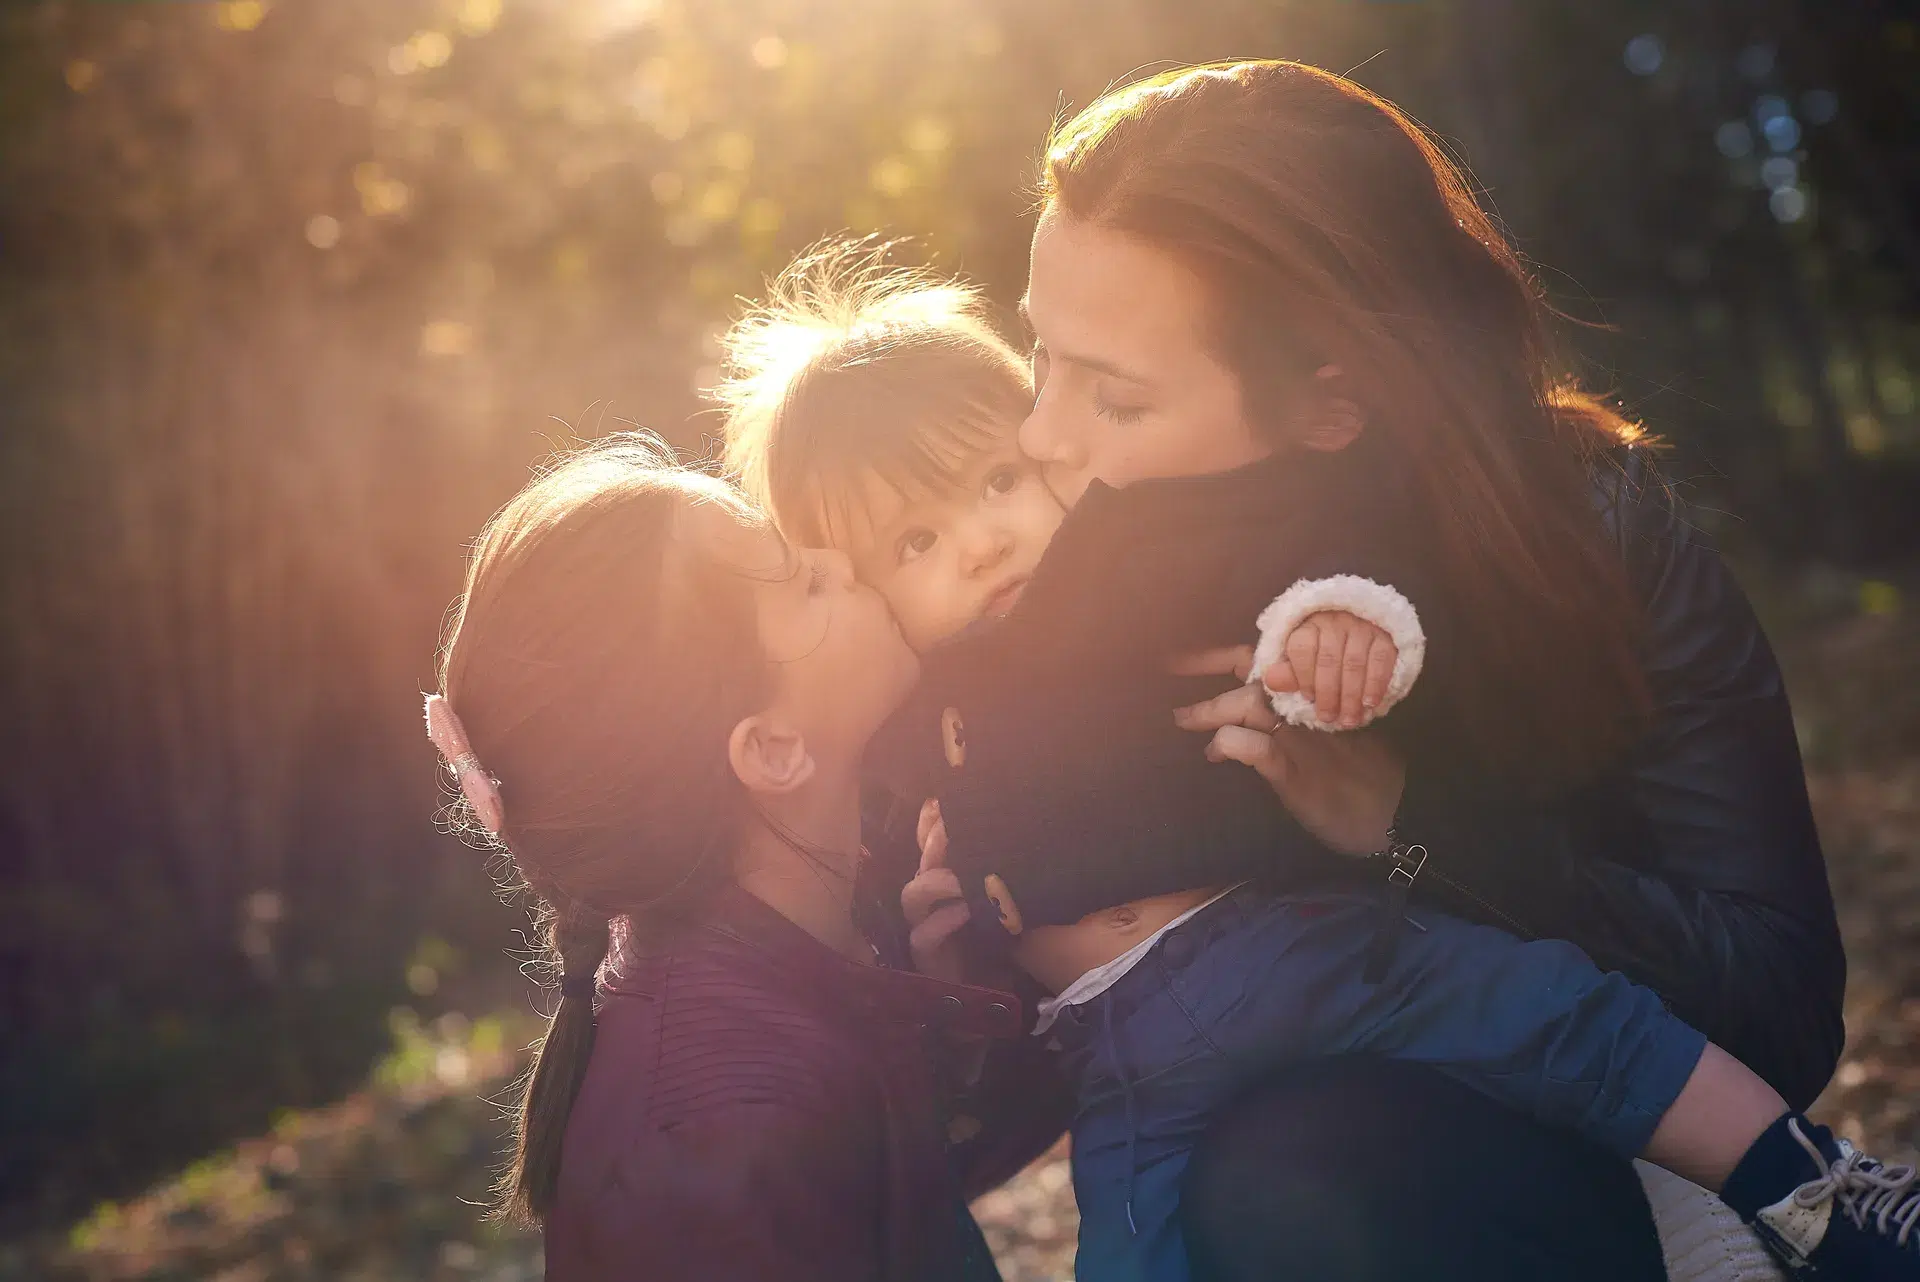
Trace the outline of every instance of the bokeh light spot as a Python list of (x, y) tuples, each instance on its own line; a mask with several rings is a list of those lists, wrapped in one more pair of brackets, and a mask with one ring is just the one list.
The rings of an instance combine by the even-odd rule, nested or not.
[(388, 177), (379, 162), (367, 161), (356, 166), (352, 176), (364, 212), (375, 217), (398, 214), (406, 208), (410, 199), (410, 190), (404, 182)]
[(1733, 120), (1723, 123), (1715, 132), (1715, 143), (1720, 153), (1730, 159), (1739, 159), (1750, 155), (1753, 149), (1752, 131), (1743, 120)]
[(449, 319), (440, 319), (428, 323), (421, 331), (419, 349), (422, 355), (433, 357), (452, 357), (465, 355), (471, 350), (474, 334), (472, 326), (466, 322)]
[(1807, 214), (1810, 205), (1803, 188), (1789, 186), (1774, 190), (1769, 199), (1769, 210), (1780, 223), (1795, 223), (1801, 221)]
[(1650, 76), (1657, 72), (1664, 62), (1665, 54), (1663, 43), (1657, 35), (1647, 33), (1636, 36), (1627, 43), (1623, 56), (1624, 63), (1631, 73), (1641, 76)]
[(223, 30), (240, 32), (254, 30), (265, 17), (266, 7), (260, 0), (224, 0), (215, 7), (214, 17), (216, 26)]
[(1771, 191), (1778, 191), (1797, 185), (1799, 174), (1797, 162), (1789, 157), (1773, 157), (1764, 162), (1760, 168), (1760, 177), (1763, 184)]
[(1888, 616), (1898, 613), (1901, 602), (1901, 592), (1894, 583), (1869, 579), (1861, 583), (1859, 593), (1860, 607), (1863, 613), (1878, 616)]
[(459, 9), (457, 20), (461, 32), (471, 37), (485, 34), (493, 29), (498, 23), (502, 10), (501, 0), (463, 0)]
[(1801, 130), (1798, 122), (1788, 113), (1770, 118), (1764, 125), (1764, 132), (1770, 146), (1775, 152), (1784, 153), (1793, 151), (1799, 144), (1801, 137)]
[(306, 241), (316, 249), (327, 250), (338, 244), (343, 230), (338, 219), (326, 214), (317, 214), (307, 221), (304, 231)]
[(784, 66), (788, 59), (788, 47), (785, 41), (778, 36), (768, 35), (760, 38), (753, 43), (750, 49), (750, 56), (755, 65), (763, 69), (772, 70)]
[(65, 82), (71, 90), (77, 93), (85, 93), (95, 84), (99, 76), (99, 66), (90, 60), (82, 58), (72, 60), (66, 64), (64, 74)]
[(948, 149), (952, 140), (952, 131), (945, 121), (932, 117), (920, 117), (910, 124), (904, 137), (908, 147), (915, 152), (928, 155), (942, 153)]
[(903, 195), (914, 185), (914, 174), (910, 165), (899, 156), (888, 156), (875, 163), (870, 173), (870, 182), (875, 191), (889, 198), (897, 198)]
[(739, 189), (733, 182), (715, 182), (704, 188), (696, 204), (696, 213), (707, 222), (718, 223), (730, 219), (738, 208), (740, 193)]
[(425, 30), (417, 33), (407, 41), (414, 64), (419, 67), (431, 69), (444, 65), (450, 57), (453, 45), (447, 35), (439, 31)]
[(740, 217), (741, 234), (750, 238), (762, 239), (772, 236), (783, 223), (784, 213), (780, 203), (768, 197), (758, 197), (748, 203)]

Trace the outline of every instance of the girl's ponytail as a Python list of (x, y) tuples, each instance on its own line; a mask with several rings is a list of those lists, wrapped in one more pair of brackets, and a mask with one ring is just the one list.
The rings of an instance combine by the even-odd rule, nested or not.
[(610, 946), (610, 922), (603, 914), (577, 906), (547, 912), (547, 950), (558, 962), (561, 975), (559, 1005), (525, 1075), (515, 1111), (515, 1144), (512, 1159), (499, 1184), (496, 1214), (514, 1223), (531, 1226), (543, 1223), (556, 1197), (564, 1138), (571, 1109), (583, 1083), (595, 1039), (594, 985)]

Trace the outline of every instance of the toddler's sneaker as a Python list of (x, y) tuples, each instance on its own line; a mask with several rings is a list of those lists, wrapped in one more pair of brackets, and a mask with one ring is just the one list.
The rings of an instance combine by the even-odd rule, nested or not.
[(1723, 1190), (1723, 1199), (1752, 1224), (1759, 1237), (1790, 1271), (1799, 1276), (1824, 1279), (1859, 1279), (1863, 1282), (1920, 1281), (1920, 1193), (1914, 1166), (1887, 1166), (1797, 1114), (1784, 1115), (1749, 1150)]

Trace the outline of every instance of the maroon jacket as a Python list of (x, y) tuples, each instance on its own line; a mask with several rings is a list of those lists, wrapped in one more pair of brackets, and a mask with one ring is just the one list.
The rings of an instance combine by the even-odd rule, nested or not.
[[(1010, 1176), (1058, 1136), (1070, 1112), (1066, 1085), (1025, 1031), (1018, 999), (994, 990), (947, 984), (906, 971), (850, 963), (745, 891), (729, 887), (697, 922), (650, 946), (640, 940), (616, 958), (603, 985), (595, 1049), (567, 1130), (557, 1201), (546, 1226), (546, 1275), (550, 1282), (964, 1282), (995, 1275), (964, 1201)], [(999, 1038), (974, 1086), (962, 1092), (936, 1062), (944, 1032)]]

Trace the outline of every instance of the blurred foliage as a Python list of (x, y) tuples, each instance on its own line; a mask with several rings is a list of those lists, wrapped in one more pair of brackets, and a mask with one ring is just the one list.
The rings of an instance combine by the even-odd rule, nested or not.
[(1465, 159), (1568, 313), (1593, 374), (1681, 446), (1681, 468), (1773, 549), (1898, 568), (1913, 542), (1920, 433), (1920, 165), (1911, 131), (1920, 84), (1920, 28), (1891, 3), (1252, 0), (225, 0), (219, 3), (15, 3), (0, 6), (0, 594), (0, 913), (0, 1199), (20, 1218), (56, 1216), (134, 1186), (162, 1163), (342, 1089), (384, 1042), (383, 1014), (402, 991), (444, 1000), (450, 957), (500, 958), (517, 916), (494, 903), (481, 857), (432, 831), (438, 784), (416, 712), (465, 541), (551, 445), (635, 418), (699, 450), (698, 400), (731, 302), (803, 243), (840, 228), (914, 233), (923, 252), (1015, 298), (1023, 272), (1032, 162), (1049, 118), (1142, 68), (1228, 56), (1291, 56), (1354, 73), (1428, 122)]

